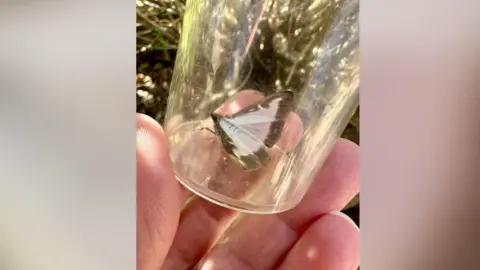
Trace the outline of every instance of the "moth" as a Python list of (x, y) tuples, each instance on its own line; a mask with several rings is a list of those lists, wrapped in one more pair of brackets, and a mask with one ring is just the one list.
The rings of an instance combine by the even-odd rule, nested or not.
[(260, 101), (250, 105), (233, 114), (224, 116), (218, 114), (214, 112), (210, 114), (214, 124), (214, 131), (209, 130), (218, 136), (224, 148), (232, 160), (240, 164), (246, 170), (255, 170), (269, 160), (268, 149), (274, 146), (281, 137), (287, 117), (292, 110), (293, 102), (293, 96), (292, 92), (285, 91), (270, 95)]

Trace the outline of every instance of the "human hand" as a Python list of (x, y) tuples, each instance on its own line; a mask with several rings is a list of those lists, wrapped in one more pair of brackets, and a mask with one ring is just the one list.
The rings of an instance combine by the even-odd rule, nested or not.
[(151, 118), (138, 114), (137, 119), (137, 268), (141, 270), (162, 270), (192, 269), (196, 266), (200, 269), (278, 269), (353, 270), (359, 266), (359, 230), (350, 219), (339, 212), (358, 192), (358, 146), (340, 138), (320, 171), (306, 196), (298, 206), (286, 212), (274, 215), (247, 215), (229, 231), (226, 238), (215, 244), (218, 238), (236, 215), (235, 211), (217, 206), (199, 197), (193, 197), (187, 206), (182, 210), (182, 205), (192, 195), (176, 181), (168, 154), (165, 135), (161, 127)]

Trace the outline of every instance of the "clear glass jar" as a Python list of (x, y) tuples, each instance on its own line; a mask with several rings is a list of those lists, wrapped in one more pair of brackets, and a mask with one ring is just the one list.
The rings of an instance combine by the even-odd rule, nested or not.
[(359, 5), (358, 0), (333, 1), (321, 0), (188, 0), (180, 44), (177, 55), (164, 126), (168, 137), (170, 153), (177, 179), (194, 193), (217, 204), (244, 212), (266, 214), (286, 211), (298, 204), (305, 194), (318, 170), (345, 128), (359, 103)]

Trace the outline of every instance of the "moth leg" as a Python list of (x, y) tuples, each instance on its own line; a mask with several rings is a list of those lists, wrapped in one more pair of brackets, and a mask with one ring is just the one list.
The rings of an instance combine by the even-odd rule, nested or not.
[(210, 132), (215, 135), (217, 134), (214, 132), (214, 131), (207, 127), (203, 127), (198, 130), (206, 130)]

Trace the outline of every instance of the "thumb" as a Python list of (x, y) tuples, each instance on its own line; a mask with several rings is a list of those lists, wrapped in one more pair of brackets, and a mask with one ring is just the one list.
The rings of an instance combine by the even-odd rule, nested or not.
[(142, 270), (159, 270), (173, 240), (178, 223), (181, 206), (179, 183), (175, 180), (167, 149), (166, 138), (163, 130), (157, 122), (151, 118), (141, 114), (137, 114), (137, 140), (136, 144), (137, 170), (137, 269)]

